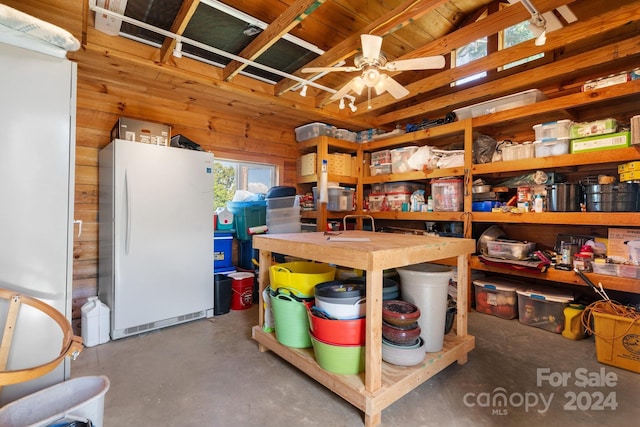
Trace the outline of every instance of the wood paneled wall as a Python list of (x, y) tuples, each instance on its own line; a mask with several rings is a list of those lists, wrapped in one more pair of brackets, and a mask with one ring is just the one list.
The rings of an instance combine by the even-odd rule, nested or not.
[[(280, 185), (295, 185), (295, 163), (296, 155), (294, 130), (247, 121), (221, 115), (215, 111), (199, 111), (169, 100), (138, 92), (134, 89), (128, 90), (119, 87), (115, 90), (105, 90), (105, 85), (91, 80), (83, 74), (81, 65), (78, 74), (75, 191), (75, 218), (83, 220), (82, 235), (74, 238), (73, 300), (74, 318), (80, 317), (79, 309), (89, 296), (97, 295), (98, 260), (98, 151), (110, 142), (110, 131), (119, 116), (125, 116), (165, 123), (172, 126), (172, 134), (183, 134), (220, 158), (274, 163), (278, 166)], [(180, 111), (178, 122), (176, 119), (176, 111)]]
[[(82, 220), (82, 235), (74, 235), (73, 268), (73, 319), (80, 318), (80, 307), (88, 297), (97, 295), (98, 271), (98, 151), (110, 142), (110, 132), (118, 117), (123, 116), (164, 123), (172, 126), (172, 134), (183, 134), (220, 158), (272, 163), (278, 166), (280, 185), (295, 185), (295, 161), (297, 153), (294, 130), (276, 124), (278, 120), (266, 121), (239, 119), (229, 112), (229, 107), (217, 109), (203, 106), (197, 102), (188, 102), (199, 98), (198, 91), (206, 89), (194, 83), (193, 95), (182, 93), (172, 98), (172, 79), (152, 68), (138, 67), (139, 73), (135, 76), (118, 73), (118, 64), (106, 55), (96, 64), (96, 57), (84, 57), (81, 49), (78, 58), (75, 188), (75, 219)], [(66, 29), (80, 40), (86, 32), (82, 24), (87, 4), (86, 0), (6, 0), (6, 5)], [(90, 71), (95, 66), (114, 69), (112, 78), (96, 79)]]

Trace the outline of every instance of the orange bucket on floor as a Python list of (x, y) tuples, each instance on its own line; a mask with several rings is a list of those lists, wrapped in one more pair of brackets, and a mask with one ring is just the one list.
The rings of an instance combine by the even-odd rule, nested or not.
[(253, 302), (253, 296), (254, 274), (247, 272), (238, 272), (227, 274), (232, 280), (232, 294), (230, 308), (233, 310), (242, 310), (250, 308)]

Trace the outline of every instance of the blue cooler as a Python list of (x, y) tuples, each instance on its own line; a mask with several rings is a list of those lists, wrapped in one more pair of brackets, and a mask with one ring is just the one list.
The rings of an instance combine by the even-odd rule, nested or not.
[(226, 232), (218, 231), (214, 233), (214, 271), (221, 271), (232, 267), (232, 251), (233, 231)]

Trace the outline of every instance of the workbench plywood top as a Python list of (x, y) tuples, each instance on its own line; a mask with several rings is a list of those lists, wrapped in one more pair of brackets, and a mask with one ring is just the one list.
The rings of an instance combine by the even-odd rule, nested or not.
[[(255, 235), (253, 239), (253, 248), (274, 253), (284, 253), (294, 256), (364, 270), (381, 270), (425, 262), (444, 259), (475, 252), (475, 241), (470, 239), (390, 233), (378, 233), (367, 231), (348, 230), (337, 234), (327, 235), (322, 232)], [(358, 241), (348, 241), (354, 238)]]

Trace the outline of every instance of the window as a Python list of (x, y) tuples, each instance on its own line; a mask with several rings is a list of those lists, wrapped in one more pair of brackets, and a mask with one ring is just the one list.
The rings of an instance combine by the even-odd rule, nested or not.
[(245, 162), (222, 159), (217, 159), (214, 163), (214, 208), (225, 207), (227, 202), (232, 200), (237, 190), (242, 190), (257, 194), (265, 194), (269, 189), (277, 184), (277, 169), (275, 165), (258, 163)]
[[(455, 66), (461, 66), (488, 55), (488, 39), (485, 37), (461, 47), (454, 52), (453, 62)], [(513, 26), (507, 28), (500, 33), (498, 49), (505, 49), (534, 38), (536, 37), (529, 29), (529, 19)], [(545, 53), (540, 53), (505, 65), (500, 69), (508, 69), (543, 57)], [(487, 76), (487, 71), (468, 76), (456, 81), (453, 85), (459, 85)]]
[[(455, 66), (461, 66), (483, 57), (487, 57), (487, 37), (484, 37), (460, 48), (455, 51)], [(471, 76), (468, 76), (455, 82), (456, 85), (465, 83), (487, 76), (486, 70), (485, 72), (478, 73)]]
[[(536, 36), (529, 30), (529, 21), (527, 20), (504, 30), (502, 40), (503, 44), (503, 48), (508, 48), (534, 38)], [(543, 57), (545, 53), (540, 53), (505, 65), (503, 69), (511, 68)]]

